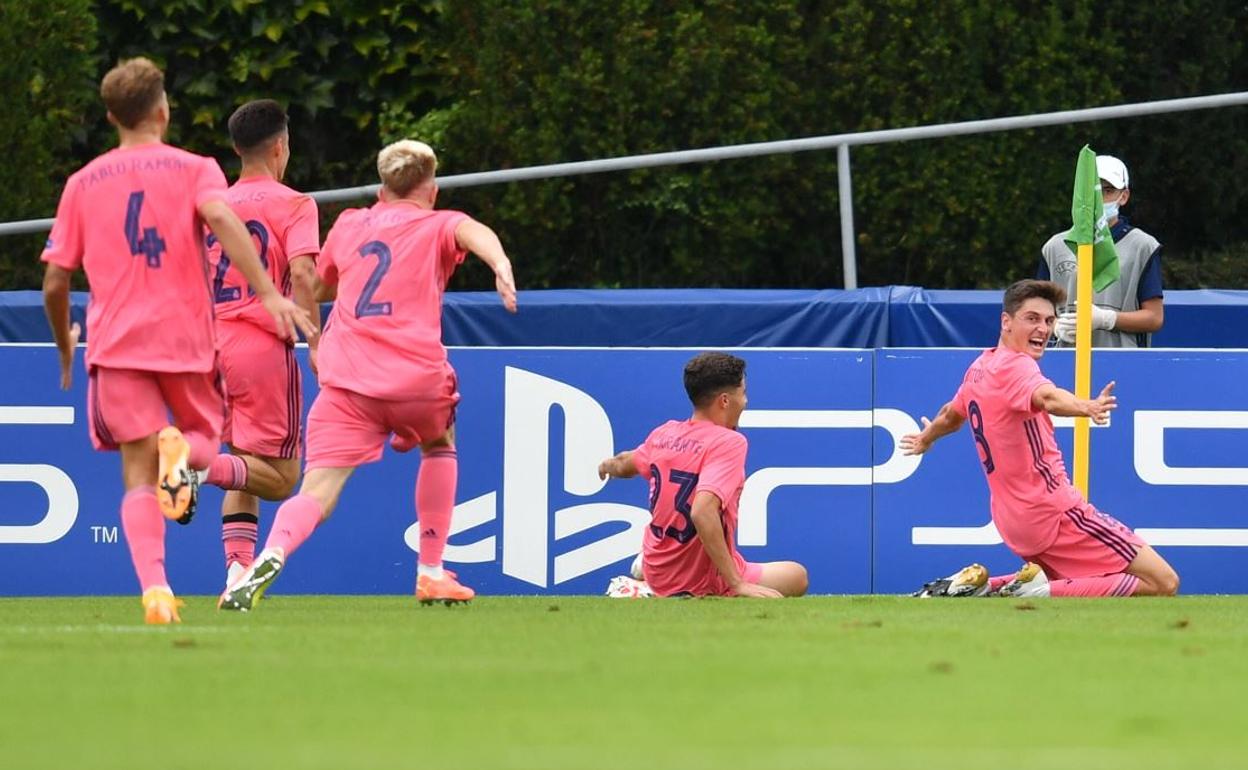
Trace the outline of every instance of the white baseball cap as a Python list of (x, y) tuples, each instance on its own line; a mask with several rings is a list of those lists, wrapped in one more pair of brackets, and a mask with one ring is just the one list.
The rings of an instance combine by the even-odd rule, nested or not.
[(1096, 158), (1096, 165), (1099, 178), (1120, 190), (1129, 188), (1129, 176), (1126, 165), (1117, 157), (1099, 154)]

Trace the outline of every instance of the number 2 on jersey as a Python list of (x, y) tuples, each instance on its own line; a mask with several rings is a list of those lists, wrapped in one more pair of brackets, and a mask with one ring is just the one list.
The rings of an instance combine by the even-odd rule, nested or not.
[[(241, 287), (224, 287), (226, 273), (232, 263), (228, 255), (222, 248), (213, 281), (213, 293), (214, 303), (218, 304), (238, 300), (241, 296)], [(245, 224), (249, 234), (257, 239), (259, 259), (263, 267), (267, 272), (269, 266), (267, 255), (269, 240), (269, 233), (262, 223), (257, 220), (248, 220)], [(219, 241), (213, 233), (207, 237), (206, 245), (210, 248)], [(248, 296), (254, 296), (255, 290), (248, 286)]]
[(148, 267), (161, 268), (161, 256), (166, 250), (166, 244), (155, 227), (141, 228), (140, 217), (145, 195), (143, 190), (131, 192), (128, 199), (124, 231), (132, 256), (144, 256)]
[(355, 314), (357, 319), (373, 316), (387, 316), (392, 314), (392, 304), (388, 302), (372, 302), (373, 296), (390, 268), (392, 260), (390, 248), (384, 243), (380, 241), (372, 241), (360, 247), (359, 253), (362, 258), (373, 256), (377, 257), (378, 264), (369, 277), (360, 295), (355, 307)]

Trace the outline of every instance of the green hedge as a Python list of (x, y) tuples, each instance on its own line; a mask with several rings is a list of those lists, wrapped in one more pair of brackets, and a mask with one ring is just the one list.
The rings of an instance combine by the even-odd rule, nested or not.
[[(171, 138), (235, 168), (223, 125), (231, 110), (247, 98), (273, 96), (291, 107), (294, 152), (289, 181), (306, 189), (372, 183), (375, 152), (383, 141), (412, 134), (438, 148), (444, 174), (622, 155), (967, 120), (1248, 89), (1248, 16), (1241, 0), (1061, 0), (1046, 4), (849, 0), (832, 3), (726, 0), (622, 0), (612, 3), (375, 0), (99, 0), (95, 66), (86, 65), (92, 23), (81, 2), (7, 2), (0, 11), (17, 20), (0, 29), (0, 71), (21, 70), (10, 82), (30, 84), (35, 71), (59, 84), (37, 94), (20, 89), (26, 108), (8, 111), (6, 135), (19, 162), (2, 172), (46, 185), (18, 184), (23, 202), (8, 218), (49, 214), (68, 161), (83, 162), (113, 141), (94, 94), (94, 81), (117, 58), (145, 53), (166, 66), (176, 115)], [(860, 283), (959, 288), (999, 286), (1034, 271), (1041, 242), (1067, 224), (1075, 154), (1084, 143), (1124, 158), (1133, 175), (1132, 217), (1166, 244), (1170, 278), (1180, 284), (1236, 281), (1235, 256), (1248, 253), (1248, 109), (1234, 108), (987, 135), (854, 148), (852, 166)], [(828, 151), (445, 192), (442, 204), (466, 209), (500, 230), (524, 287), (636, 286), (836, 287), (842, 284), (835, 153)], [(459, 276), (456, 287), (488, 288), (493, 284), (479, 267)], [(86, 93), (88, 136), (66, 154)], [(0, 278), (13, 287), (29, 284), (31, 273), (10, 271)]]
[[(608, 6), (535, 1), (501, 7), (487, 0), (465, 0), (453, 6), (454, 49), (472, 55), (458, 67), (454, 90), (462, 96), (439, 137), (447, 146), (447, 171), (473, 171), (587, 158), (1015, 115), (1232, 90), (1246, 86), (1244, 41), (1248, 36), (1242, 2), (1197, 0), (1180, 4), (1063, 2), (1048, 4), (848, 0), (841, 3), (623, 2)], [(998, 286), (1035, 271), (1040, 243), (1069, 222), (1069, 194), (1076, 152), (1083, 143), (1124, 157), (1137, 180), (1131, 213), (1175, 252), (1248, 241), (1244, 212), (1247, 110), (1235, 109), (854, 149), (852, 162), (860, 283), (902, 283), (954, 288)], [(839, 286), (842, 282), (834, 153), (827, 152), (513, 185), (460, 193), (453, 198), (496, 224), (521, 262), (522, 281), (528, 286)]]
[[(61, 185), (76, 164), (69, 153), (72, 141), (85, 138), (83, 112), (94, 95), (95, 20), (91, 13), (90, 0), (5, 0), (0, 3), (0, 90), (5, 107), (0, 113), (0, 221), (45, 217), (53, 213)], [(46, 236), (0, 237), (0, 287), (31, 288), (40, 285), (42, 270), (36, 260)]]

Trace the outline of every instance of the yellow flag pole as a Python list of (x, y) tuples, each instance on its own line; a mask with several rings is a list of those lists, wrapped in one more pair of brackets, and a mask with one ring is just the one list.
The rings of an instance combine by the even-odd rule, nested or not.
[[(1090, 399), (1091, 381), (1091, 338), (1093, 279), (1093, 244), (1079, 244), (1077, 248), (1077, 313), (1075, 359), (1075, 394), (1078, 399)], [(1075, 417), (1073, 465), (1074, 469), (1074, 485), (1087, 499), (1089, 494), (1088, 487), (1089, 473), (1090, 425), (1088, 417)]]

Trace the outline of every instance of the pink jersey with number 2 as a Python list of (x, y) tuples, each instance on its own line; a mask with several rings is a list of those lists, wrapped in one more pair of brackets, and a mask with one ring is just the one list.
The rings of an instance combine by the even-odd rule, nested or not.
[(198, 206), (213, 199), (225, 199), (226, 181), (216, 161), (165, 144), (151, 144), (117, 149), (96, 158), (69, 178), (58, 206), (54, 225), (41, 259), (69, 270), (85, 269), (92, 291), (87, 314), (87, 365), (158, 372), (208, 372), (214, 369), (213, 315)]
[[(316, 256), (319, 251), (319, 225), (317, 205), (313, 199), (269, 177), (249, 177), (238, 181), (228, 189), (227, 201), (246, 226), (268, 275), (284, 296), (291, 297), (290, 260), (302, 256)], [(223, 251), (215, 236), (209, 235), (206, 242), (212, 271), (212, 291), (218, 320), (245, 320), (277, 336), (276, 324), (239, 271)]]
[(1057, 537), (1063, 512), (1085, 502), (1082, 495), (1070, 484), (1048, 413), (1032, 405), (1032, 395), (1039, 386), (1052, 383), (1029, 354), (1001, 347), (985, 350), (968, 369), (952, 403), (956, 411), (967, 419), (989, 485), (992, 518), (1005, 543), (1022, 558), (1048, 550)]
[(324, 282), (338, 287), (336, 300), (325, 328), (319, 350), (319, 383), (384, 400), (396, 400), (440, 396), (451, 371), (441, 333), (442, 299), (448, 280), (467, 254), (456, 242), (455, 229), (469, 216), (459, 211), (426, 209), (404, 202), (379, 202), (369, 208), (344, 211), (328, 234), (317, 268)]
[(727, 548), (739, 575), (745, 575), (746, 564), (735, 545), (739, 499), (745, 480), (745, 462), (748, 443), (742, 434), (704, 420), (672, 420), (655, 429), (634, 452), (632, 460), (639, 473), (650, 482), (650, 506), (652, 518), (643, 538), (643, 561), (646, 580), (656, 593), (663, 596), (686, 592), (696, 595), (725, 595), (729, 586), (704, 550), (690, 516), (697, 492), (708, 491), (718, 497)]

